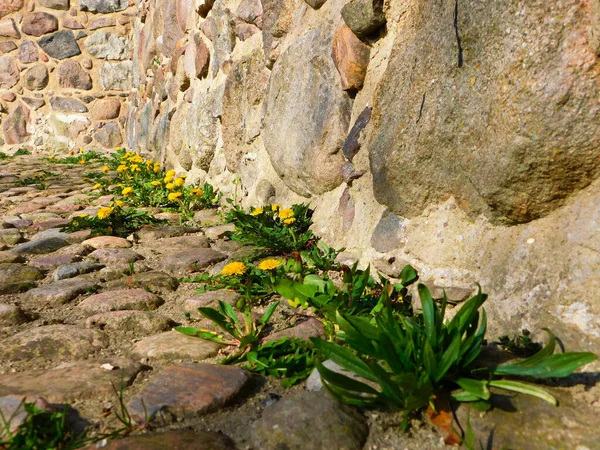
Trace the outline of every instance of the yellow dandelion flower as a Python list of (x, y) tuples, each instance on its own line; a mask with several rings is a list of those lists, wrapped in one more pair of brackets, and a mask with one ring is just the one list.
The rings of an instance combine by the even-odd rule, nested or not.
[(83, 214), (79, 214), (78, 216), (79, 218), (83, 218), (88, 217), (88, 214), (84, 213)]
[(55, 159), (55, 155), (50, 155), (48, 159), (50, 160), (54, 160)]
[(98, 189), (102, 186), (101, 185), (100, 183), (96, 183), (93, 187), (93, 189)]
[(194, 188), (190, 190), (190, 192), (192, 195), (201, 196), (204, 194), (203, 190), (199, 188)]
[(165, 186), (166, 189), (169, 190), (173, 190), (175, 187), (176, 186), (172, 183), (167, 183)]
[(74, 151), (73, 150), (69, 152), (69, 155), (72, 156), (74, 155)]
[(113, 208), (108, 207), (104, 207), (104, 208), (99, 209), (97, 213), (97, 217), (100, 219), (105, 219), (109, 217), (113, 211)]
[(276, 211), (281, 208), (281, 205), (277, 204), (272, 204), (271, 207), (272, 211)]
[(251, 215), (256, 216), (257, 216), (263, 213), (264, 212), (263, 208), (256, 208), (252, 210)]
[(240, 262), (234, 262), (227, 264), (221, 271), (221, 275), (227, 275), (225, 276), (236, 275), (240, 275), (244, 274), (247, 270), (248, 269), (246, 265), (244, 263)]
[(180, 187), (184, 185), (185, 183), (185, 179), (180, 177), (181, 178), (177, 178), (174, 183), (176, 185), (174, 186)]
[(157, 161), (154, 165), (153, 170), (155, 173), (159, 172), (160, 168), (160, 165)]
[(80, 159), (79, 162), (79, 164), (85, 164), (85, 160), (84, 159)]
[(175, 170), (168, 170), (165, 175), (167, 176), (165, 177), (174, 177), (176, 173)]
[(264, 271), (273, 270), (280, 266), (282, 264), (280, 260), (276, 259), (265, 259), (258, 264), (259, 269)]
[(122, 207), (126, 204), (124, 202), (120, 200), (116, 200), (115, 202), (116, 206), (121, 207)]
[(181, 192), (173, 192), (168, 194), (168, 200), (171, 201), (179, 201), (182, 194)]
[(163, 183), (170, 183), (172, 182), (174, 177), (172, 176), (166, 176), (163, 181), (165, 182)]
[(152, 159), (148, 159), (150, 160), (146, 160), (145, 163), (148, 166), (155, 164), (154, 163)]
[(133, 192), (133, 188), (131, 187), (125, 187), (122, 191), (122, 195), (125, 196), (126, 196)]
[(119, 165), (117, 169), (117, 172), (123, 172), (127, 170), (127, 166), (122, 164), (123, 165)]
[(279, 211), (279, 218), (282, 220), (288, 219), (293, 217), (294, 215), (294, 213), (292, 209), (283, 209)]
[(101, 169), (102, 172), (106, 173), (106, 172), (110, 171), (110, 168), (107, 166), (103, 166)]
[(140, 165), (134, 164), (133, 163), (130, 167), (130, 171), (133, 172), (140, 172), (141, 170), (139, 166)]
[[(119, 151), (122, 149), (119, 147), (115, 147), (115, 151)], [(125, 153), (127, 154), (130, 152)]]
[(152, 181), (151, 184), (153, 186), (160, 186), (163, 184), (159, 181)]
[(80, 154), (84, 153), (84, 149), (82, 148), (80, 148), (79, 151)]
[(290, 225), (294, 223), (295, 221), (296, 223), (296, 218), (292, 218), (294, 217), (283, 220), (283, 223), (286, 225)]

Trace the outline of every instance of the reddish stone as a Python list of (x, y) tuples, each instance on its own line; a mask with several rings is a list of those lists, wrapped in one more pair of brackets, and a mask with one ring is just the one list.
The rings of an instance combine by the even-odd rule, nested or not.
[(10, 56), (6, 55), (1, 57), (0, 58), (0, 89), (8, 89), (12, 87), (18, 83), (20, 78), (20, 74), (18, 66), (15, 60)]
[(28, 97), (21, 97), (21, 99), (25, 104), (35, 111), (45, 105), (45, 101), (41, 99), (34, 98)]
[(8, 144), (19, 144), (29, 140), (30, 135), (27, 129), (30, 118), (30, 111), (23, 103), (19, 102), (13, 106), (9, 114), (2, 122), (2, 129), (4, 133), (5, 141)]
[(248, 24), (256, 25), (259, 29), (262, 28), (262, 22), (263, 8), (261, 0), (242, 0), (236, 12), (237, 18)]
[(240, 40), (243, 41), (247, 40), (249, 38), (255, 34), (260, 31), (256, 26), (249, 24), (243, 23), (239, 23), (236, 27), (236, 33)]
[[(194, 0), (177, 0), (176, 5), (176, 15), (178, 24), (182, 31), (185, 32), (189, 29), (188, 25), (188, 21), (195, 16), (194, 12), (195, 2)], [(190, 24), (193, 25), (193, 22)]]
[(119, 99), (115, 97), (108, 97), (110, 98), (99, 99), (94, 103), (91, 109), (91, 115), (94, 120), (108, 120), (117, 118), (119, 116), (121, 105), (121, 103)]
[(70, 88), (86, 90), (90, 90), (92, 87), (92, 80), (90, 75), (82, 69), (78, 62), (70, 60), (68, 60), (60, 64), (58, 71), (57, 71), (59, 86), (65, 88)]
[(93, 65), (92, 61), (88, 58), (84, 58), (83, 60), (82, 58), (81, 64), (84, 68), (88, 70), (92, 69)]
[(14, 42), (10, 41), (3, 41), (5, 42), (0, 42), (0, 53), (3, 54), (7, 54), (13, 51), (17, 48), (17, 46)]
[(0, 0), (0, 18), (12, 13), (18, 11), (23, 8), (24, 4), (24, 0)]
[[(51, 370), (37, 370), (4, 375), (0, 375), (0, 395), (35, 395), (42, 396), (52, 403), (60, 403), (64, 402), (104, 396), (113, 394), (113, 385), (118, 386), (122, 382), (127, 386), (131, 385), (137, 374), (143, 370), (143, 366), (133, 361), (121, 358), (111, 358), (92, 361), (83, 361), (74, 363), (64, 364), (59, 368)], [(107, 370), (102, 368), (102, 364), (110, 364), (115, 370)]]
[(40, 59), (44, 62), (48, 62), (49, 60), (49, 58), (43, 53), (40, 54)]
[(25, 16), (20, 29), (26, 34), (36, 36), (41, 36), (56, 31), (58, 28), (58, 19), (54, 16), (48, 13), (42, 12), (34, 12)]
[(128, 404), (129, 411), (144, 418), (144, 405), (149, 417), (155, 417), (163, 412), (173, 414), (177, 417), (194, 417), (217, 410), (233, 400), (245, 385), (249, 378), (246, 372), (238, 367), (212, 364), (181, 364), (167, 367), (151, 378), (139, 395)]
[(62, 23), (64, 28), (73, 29), (84, 29), (83, 25), (74, 19), (70, 18), (65, 18)]
[(184, 66), (187, 74), (190, 79), (207, 77), (210, 61), (210, 51), (204, 42), (200, 34), (196, 33), (193, 37), (192, 42), (188, 45), (184, 59)]
[(264, 338), (263, 342), (282, 340), (284, 337), (304, 339), (308, 341), (312, 337), (316, 337), (325, 338), (325, 331), (321, 322), (317, 319), (313, 318), (309, 318), (309, 319), (293, 327), (276, 332)]
[(0, 95), (0, 99), (3, 100), (10, 102), (12, 102), (16, 99), (16, 95), (12, 92), (8, 91), (1, 94)]
[(11, 18), (7, 18), (0, 20), (0, 36), (18, 39), (20, 38), (20, 34), (13, 19)]
[(344, 25), (334, 34), (332, 45), (332, 57), (341, 78), (342, 90), (360, 90), (363, 85), (370, 57), (370, 48), (360, 40), (351, 30), (348, 26)]
[(17, 56), (20, 61), (25, 64), (32, 63), (38, 61), (39, 57), (39, 53), (38, 49), (36, 45), (33, 41), (25, 40), (21, 44)]
[(87, 26), (91, 30), (95, 30), (101, 28), (108, 27), (112, 27), (116, 26), (116, 21), (114, 16), (101, 16), (92, 19)]
[[(175, 430), (159, 433), (155, 433), (143, 435), (131, 436), (111, 441), (103, 447), (103, 450), (162, 450), (166, 449), (189, 450), (236, 450), (235, 444), (231, 439), (224, 435), (217, 433), (203, 431), (197, 432), (182, 430)], [(94, 445), (86, 449), (93, 450), (98, 448)]]

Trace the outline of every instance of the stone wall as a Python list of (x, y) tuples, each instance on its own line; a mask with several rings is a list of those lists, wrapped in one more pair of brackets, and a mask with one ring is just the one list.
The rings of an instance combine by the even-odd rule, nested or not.
[[(142, 0), (130, 8), (116, 0), (99, 0), (96, 6), (80, 6), (79, 10), (124, 11), (107, 15), (74, 10), (76, 16), (35, 5), (35, 12), (54, 12), (64, 31), (66, 19), (81, 21), (90, 36), (77, 41), (83, 54), (71, 59), (45, 63), (50, 73), (50, 87), (30, 94), (24, 85), (29, 64), (18, 62), (15, 48), (0, 75), (1, 88), (15, 94), (15, 101), (2, 103), (13, 115), (1, 118), (16, 135), (42, 133), (57, 115), (84, 122), (78, 139), (98, 139), (99, 120), (82, 113), (52, 111), (52, 103), (39, 113), (21, 99), (37, 93), (49, 104), (51, 96), (92, 101), (93, 95), (84, 90), (59, 86), (59, 65), (76, 60), (102, 93), (117, 99), (132, 87), (127, 103), (121, 106), (120, 118), (126, 117), (124, 144), (161, 161), (195, 181), (208, 181), (244, 206), (269, 203), (310, 202), (315, 208), (315, 231), (332, 245), (347, 247), (343, 259), (359, 259), (394, 277), (406, 263), (412, 263), (439, 296), (444, 288), (452, 301), (464, 301), (478, 281), (491, 296), (487, 306), (492, 334), (549, 326), (569, 344), (600, 351), (600, 87), (598, 56), (600, 52), (600, 1), (537, 1), (318, 0)], [(3, 20), (12, 19), (21, 36), (3, 39), (16, 45), (30, 39), (22, 29), (28, 12), (11, 2), (2, 7)], [(82, 42), (92, 39), (92, 21), (106, 18), (118, 24), (108, 29), (107, 48), (90, 51)], [(119, 60), (132, 51), (131, 61), (103, 62), (92, 57)], [(118, 135), (121, 123), (115, 118), (109, 127)], [(21, 73), (19, 84), (7, 87), (17, 75)], [(99, 100), (83, 105), (93, 111)], [(125, 38), (130, 26), (131, 45)]]
[(8, 151), (15, 148), (48, 148), (54, 151), (68, 150), (89, 144), (103, 148), (113, 148), (123, 142), (127, 97), (132, 86), (131, 42), (128, 37), (131, 31), (131, 21), (137, 14), (137, 8), (124, 0), (0, 0), (0, 144)]

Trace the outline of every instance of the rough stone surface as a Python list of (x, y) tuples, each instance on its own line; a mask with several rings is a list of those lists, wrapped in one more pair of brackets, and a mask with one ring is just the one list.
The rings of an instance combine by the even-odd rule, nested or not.
[(70, 264), (80, 260), (80, 256), (69, 254), (55, 254), (46, 256), (38, 257), (30, 261), (29, 265), (33, 267), (38, 268), (42, 270), (50, 270), (58, 267), (64, 265)]
[(282, 330), (271, 334), (265, 337), (264, 341), (278, 341), (285, 337), (303, 339), (308, 341), (312, 337), (316, 337), (325, 338), (325, 331), (322, 323), (318, 320), (310, 317), (309, 319), (293, 327)]
[(314, 450), (326, 448), (362, 449), (369, 431), (365, 420), (360, 413), (350, 407), (341, 404), (325, 393), (320, 392), (301, 391), (290, 397), (285, 397), (264, 410), (260, 419), (254, 424), (253, 435), (254, 446), (266, 450), (275, 450), (284, 448), (290, 450)]
[(267, 67), (271, 68), (279, 56), (281, 49), (280, 41), (287, 35), (292, 25), (293, 17), (293, 13), (296, 7), (296, 0), (261, 0), (263, 13), (262, 18), (263, 50)]
[(12, 13), (18, 11), (22, 8), (24, 4), (24, 0), (2, 0), (0, 3), (0, 18)]
[(90, 90), (92, 87), (92, 80), (90, 75), (82, 68), (78, 62), (74, 61), (66, 61), (60, 64), (57, 74), (58, 74), (59, 87), (70, 88), (86, 90)]
[(21, 29), (23, 33), (39, 37), (45, 34), (52, 33), (58, 29), (58, 19), (51, 14), (44, 12), (34, 12), (25, 16), (21, 25)]
[(391, 212), (386, 210), (382, 215), (375, 229), (371, 238), (371, 244), (377, 251), (385, 253), (394, 250), (402, 244), (402, 238), (403, 220)]
[(90, 281), (79, 279), (67, 279), (48, 284), (32, 289), (27, 292), (27, 299), (34, 301), (38, 304), (63, 304), (71, 301), (81, 294), (85, 294), (95, 289), (97, 285)]
[(210, 291), (195, 295), (192, 297), (185, 300), (182, 304), (185, 311), (190, 312), (196, 312), (199, 307), (217, 307), (218, 301), (222, 301), (231, 305), (233, 305), (240, 298), (240, 294), (233, 291), (225, 290), (217, 290), (215, 291)]
[(5, 56), (0, 57), (0, 89), (8, 89), (12, 87), (18, 83), (20, 78), (19, 69), (15, 60), (15, 59), (7, 55), (3, 55)]
[(20, 264), (10, 263), (5, 263), (0, 265), (0, 294), (9, 294), (26, 290), (35, 285), (35, 281), (45, 277), (37, 268), (24, 266)]
[(117, 123), (113, 122), (109, 122), (102, 127), (98, 132), (94, 134), (94, 139), (103, 146), (107, 148), (114, 148), (122, 143), (122, 137), (121, 132)]
[(79, 303), (78, 308), (89, 314), (93, 314), (111, 311), (122, 310), (154, 310), (165, 302), (157, 295), (147, 292), (142, 289), (125, 289), (119, 290), (109, 291), (93, 295)]
[(107, 337), (102, 333), (95, 330), (90, 330), (68, 325), (49, 325), (23, 331), (4, 340), (0, 353), (5, 360), (21, 361), (36, 358), (55, 359), (66, 361), (86, 358), (93, 353), (107, 346), (108, 342)]
[(48, 36), (46, 36), (38, 40), (38, 44), (50, 57), (58, 59), (64, 59), (79, 55), (81, 51), (74, 36), (72, 31), (64, 30)]
[(93, 119), (98, 120), (108, 120), (118, 118), (121, 108), (121, 103), (118, 98), (110, 97), (111, 98), (99, 99), (93, 104), (91, 110), (91, 114)]
[(51, 253), (59, 249), (68, 245), (66, 241), (60, 238), (54, 237), (49, 238), (37, 240), (24, 243), (17, 246), (12, 249), (13, 252), (20, 254), (26, 254), (30, 255)]
[(13, 246), (23, 241), (23, 237), (21, 232), (17, 229), (0, 229), (0, 243), (8, 245)]
[(12, 41), (3, 41), (5, 42), (0, 42), (0, 52), (3, 54), (7, 54), (17, 49), (17, 45)]
[(150, 271), (135, 274), (124, 278), (120, 280), (116, 280), (108, 284), (107, 287), (109, 289), (130, 287), (131, 288), (142, 288), (150, 292), (158, 294), (175, 291), (179, 284), (177, 279), (163, 272), (157, 271)]
[(106, 450), (162, 450), (168, 448), (180, 450), (236, 450), (235, 443), (229, 438), (222, 434), (204, 431), (196, 432), (179, 430), (144, 435), (131, 436), (111, 441), (107, 445), (103, 447)]
[(77, 112), (81, 113), (88, 112), (87, 107), (83, 103), (76, 99), (68, 97), (52, 97), (50, 100), (50, 104), (53, 110), (69, 112)]
[(148, 358), (160, 360), (172, 360), (201, 361), (215, 355), (222, 346), (214, 342), (190, 336), (184, 335), (176, 331), (170, 331), (168, 332), (159, 334), (145, 338), (133, 345), (131, 352), (135, 357), (142, 358)]
[(51, 277), (56, 281), (74, 277), (80, 275), (96, 271), (104, 268), (104, 265), (87, 261), (82, 262), (77, 262), (58, 267)]
[(0, 36), (5, 37), (18, 39), (20, 38), (20, 34), (16, 25), (15, 24), (14, 19), (10, 18), (6, 18), (1, 20), (0, 21)]
[(184, 65), (187, 76), (191, 79), (199, 78), (203, 78), (207, 76), (210, 62), (210, 51), (199, 33), (195, 33), (192, 38), (192, 42), (186, 47), (184, 58)]
[(0, 263), (20, 263), (25, 262), (25, 258), (21, 255), (16, 254), (10, 251), (0, 251)]
[(198, 248), (196, 249), (186, 250), (165, 256), (159, 264), (159, 268), (167, 273), (184, 274), (188, 272), (192, 272), (199, 271), (213, 264), (217, 263), (226, 259), (227, 255), (209, 248)]
[(149, 381), (138, 396), (131, 401), (128, 406), (132, 412), (143, 417), (143, 406), (141, 400), (143, 400), (148, 413), (151, 417), (192, 417), (214, 411), (232, 401), (249, 379), (246, 371), (234, 366), (203, 364), (183, 364), (164, 368)]
[(130, 311), (125, 310), (121, 311), (111, 311), (94, 315), (86, 319), (85, 324), (87, 328), (98, 328), (104, 331), (112, 331), (130, 333), (143, 336), (153, 335), (170, 329), (176, 324), (170, 319), (154, 312), (142, 311)]
[(108, 90), (112, 90), (123, 91), (131, 89), (131, 84), (133, 65), (132, 61), (124, 61), (117, 63), (107, 63), (103, 64), (100, 70), (100, 83), (103, 89)]
[(353, 32), (357, 37), (364, 38), (373, 34), (381, 28), (386, 23), (386, 19), (384, 11), (384, 0), (352, 0), (343, 7), (341, 11), (342, 16), (346, 24)]
[(14, 433), (18, 430), (20, 426), (24, 424), (29, 415), (24, 406), (25, 402), (34, 404), (36, 408), (42, 411), (52, 412), (56, 411), (48, 403), (44, 398), (26, 397), (14, 395), (8, 396), (0, 397), (0, 416), (3, 420), (2, 427), (0, 431), (0, 440), (4, 441), (8, 440), (9, 435)]
[(261, 125), (261, 113), (260, 106), (265, 92), (269, 77), (267, 71), (264, 67), (264, 58), (261, 52), (257, 50), (248, 57), (242, 59), (233, 67), (226, 81), (223, 100), (224, 115), (222, 116), (224, 147), (228, 170), (236, 171), (239, 165), (244, 164), (244, 155), (247, 150), (247, 144), (251, 143), (260, 133)]
[(114, 236), (100, 236), (89, 239), (82, 242), (82, 245), (91, 247), (95, 249), (110, 248), (129, 248), (133, 245), (131, 242), (123, 238)]
[[(42, 396), (50, 402), (59, 403), (85, 399), (102, 397), (114, 393), (112, 384), (117, 386), (123, 381), (126, 386), (131, 385), (137, 374), (144, 369), (139, 363), (122, 358), (110, 358), (91, 361), (83, 361), (64, 364), (55, 369), (49, 370), (37, 370), (12, 374), (0, 375), (0, 395), (35, 395)], [(104, 364), (110, 364), (117, 369), (108, 371), (100, 367)]]
[(362, 88), (370, 59), (370, 50), (368, 46), (358, 39), (350, 29), (346, 26), (342, 26), (334, 35), (332, 45), (332, 57), (341, 78), (342, 89), (352, 91), (360, 90)]
[(9, 327), (17, 325), (24, 323), (28, 321), (27, 317), (19, 306), (0, 303), (0, 327)]
[(25, 70), (24, 77), (24, 84), (26, 88), (32, 91), (38, 91), (44, 89), (48, 85), (49, 77), (48, 71), (45, 65), (41, 64), (37, 64)]
[(85, 40), (85, 46), (89, 53), (96, 58), (110, 60), (121, 60), (128, 59), (131, 53), (130, 42), (126, 38), (118, 37), (114, 34), (102, 31), (96, 31)]
[(63, 10), (65, 11), (69, 9), (69, 4), (70, 0), (39, 0), (40, 7), (41, 6), (42, 6), (46, 8), (58, 10)]
[[(299, 195), (321, 194), (335, 188), (342, 182), (340, 170), (343, 160), (340, 150), (345, 139), (350, 119), (351, 101), (343, 91), (335, 87), (338, 83), (337, 72), (330, 55), (331, 37), (323, 28), (317, 28), (295, 42), (282, 54), (273, 68), (266, 100), (266, 113), (264, 121), (264, 143), (274, 168), (287, 186)], [(298, 120), (302, 116), (311, 120)], [(306, 93), (298, 96), (299, 91)]]
[(35, 62), (39, 60), (39, 53), (38, 48), (34, 42), (29, 40), (24, 40), (21, 44), (18, 51), (17, 56), (22, 63), (27, 64)]
[(110, 13), (121, 11), (127, 8), (128, 4), (128, 0), (81, 0), (79, 6), (82, 11), (88, 11), (94, 13), (101, 13), (105, 14)]
[[(586, 24), (594, 18), (582, 3), (570, 2), (532, 5), (524, 16), (518, 13), (520, 7), (499, 2), (462, 9), (458, 15), (458, 34), (468, 40), (463, 51), (458, 52), (455, 28), (444, 25), (454, 21), (455, 5), (447, 3), (416, 8), (406, 28), (413, 31), (396, 39), (386, 70), (375, 96), (371, 134), (367, 141), (376, 199), (397, 214), (409, 218), (422, 213), (427, 206), (454, 196), (471, 217), (483, 214), (496, 223), (523, 223), (546, 215), (564, 203), (568, 196), (586, 186), (600, 174), (600, 130), (597, 126), (598, 105), (592, 99), (598, 96), (600, 84), (590, 70), (597, 58), (592, 47), (585, 43)], [(533, 24), (548, 22), (550, 17), (562, 17), (541, 30)], [(501, 17), (506, 17), (501, 30), (497, 26)], [(566, 45), (551, 45), (558, 40)], [(418, 184), (413, 180), (428, 180)]]

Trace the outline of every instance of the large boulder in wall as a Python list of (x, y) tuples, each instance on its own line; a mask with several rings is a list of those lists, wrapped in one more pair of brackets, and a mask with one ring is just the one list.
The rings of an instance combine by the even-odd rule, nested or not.
[(331, 57), (332, 32), (323, 26), (314, 29), (290, 45), (281, 55), (273, 67), (266, 97), (263, 137), (265, 146), (275, 170), (289, 188), (300, 195), (307, 196), (327, 192), (342, 184), (341, 167), (343, 160), (341, 149), (348, 131), (352, 104), (351, 98), (342, 90), (339, 75)]
[(402, 217), (418, 216), (428, 205), (454, 196), (472, 218), (482, 213), (494, 222), (507, 224), (524, 223), (544, 216), (562, 205), (568, 196), (589, 185), (600, 173), (600, 82), (598, 65), (600, 18), (600, 2), (573, 0), (557, 2), (516, 2), (508, 0), (475, 3), (462, 0), (456, 2), (431, 2), (424, 0), (411, 0), (398, 28), (388, 66), (376, 93), (370, 135), (365, 146), (369, 149), (376, 199)]

